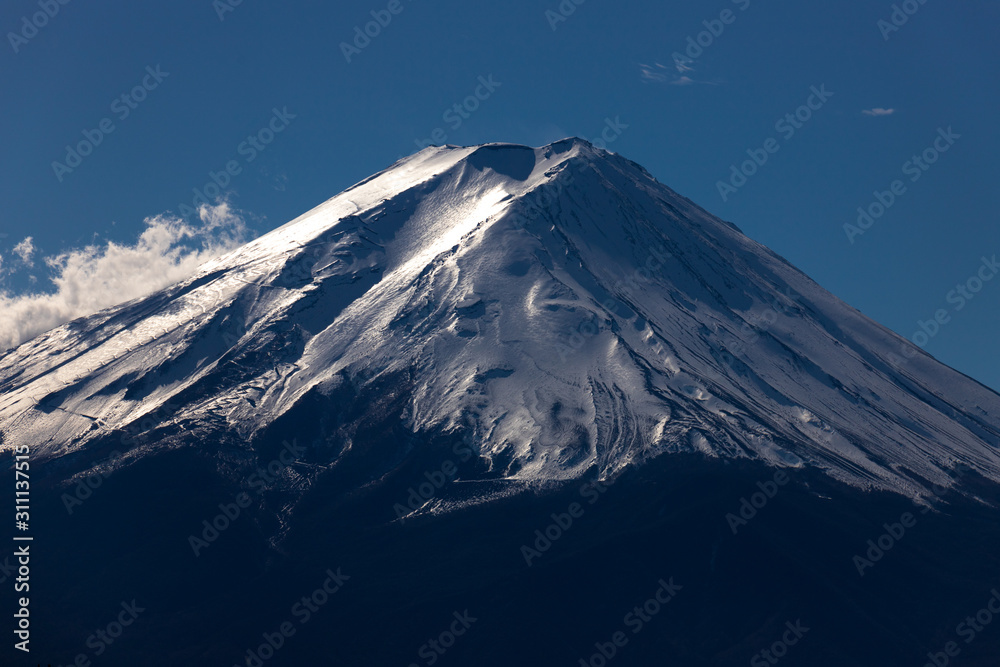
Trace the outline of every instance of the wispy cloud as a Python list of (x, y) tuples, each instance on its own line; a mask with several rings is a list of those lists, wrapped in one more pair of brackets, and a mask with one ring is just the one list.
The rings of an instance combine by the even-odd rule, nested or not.
[(877, 107), (875, 108), (862, 110), (862, 114), (873, 116), (885, 116), (894, 114), (896, 110), (893, 108), (881, 108)]
[(696, 80), (686, 75), (685, 72), (691, 72), (695, 70), (687, 64), (694, 61), (676, 61), (675, 68), (668, 67), (660, 63), (652, 65), (640, 64), (640, 76), (645, 82), (660, 83), (668, 85), (685, 86), (698, 83), (710, 85), (718, 85), (714, 82)]
[[(190, 224), (176, 217), (161, 215), (145, 219), (145, 229), (134, 245), (123, 245), (112, 242), (70, 250), (44, 258), (54, 290), (47, 293), (14, 294), (0, 291), (0, 350), (18, 345), (45, 331), (76, 318), (92, 314), (108, 307), (147, 295), (189, 277), (203, 263), (243, 244), (249, 234), (244, 219), (225, 202), (214, 206), (203, 206), (199, 209), (200, 223)], [(29, 258), (35, 252), (30, 238), (18, 245)]]
[(678, 54), (675, 54), (674, 61), (675, 66), (678, 72), (682, 74), (686, 72), (694, 71), (694, 67), (690, 65), (694, 62), (692, 59), (683, 57)]
[(644, 64), (640, 64), (640, 74), (643, 79), (647, 81), (662, 82), (667, 82), (673, 77), (669, 69), (662, 64), (656, 63), (652, 66)]

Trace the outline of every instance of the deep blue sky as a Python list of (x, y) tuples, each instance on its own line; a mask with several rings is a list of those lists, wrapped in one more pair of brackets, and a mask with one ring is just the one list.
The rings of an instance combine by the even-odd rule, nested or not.
[[(340, 45), (390, 2), (343, 0), (337, 3), (245, 0), (222, 17), (212, 0), (179, 0), (157, 3), (71, 1), (14, 52), (8, 33), (22, 31), (22, 17), (40, 12), (37, 0), (6, 0), (0, 9), (0, 85), (3, 91), (0, 172), (0, 254), (11, 268), (12, 247), (29, 235), (42, 256), (95, 242), (134, 243), (146, 217), (177, 209), (231, 159), (244, 169), (228, 186), (233, 205), (247, 214), (257, 234), (283, 223), (405, 155), (440, 126), (454, 145), (501, 141), (541, 145), (571, 134), (596, 139), (610, 117), (628, 126), (609, 148), (645, 166), (655, 177), (780, 253), (848, 303), (908, 337), (942, 308), (951, 318), (925, 346), (933, 355), (995, 388), (1000, 388), (1000, 358), (993, 348), (1000, 322), (1000, 279), (989, 283), (959, 311), (947, 293), (977, 273), (982, 257), (1000, 253), (995, 187), (1000, 153), (997, 25), (1000, 7), (985, 0), (951, 3), (929, 0), (886, 40), (877, 21), (891, 19), (892, 2), (801, 3), (788, 0), (718, 0), (689, 3), (587, 0), (552, 28), (558, 0), (491, 2), (400, 0), (401, 11), (348, 63)], [(907, 189), (875, 224), (850, 244), (843, 226), (899, 178)], [(717, 183), (771, 136), (781, 148), (725, 202)], [(78, 167), (58, 180), (51, 164), (107, 117), (115, 128)], [(296, 116), (251, 164), (239, 150), (242, 141), (268, 124), (275, 107)], [(903, 163), (932, 145), (941, 127), (961, 136), (913, 183)], [(672, 56), (728, 8), (722, 31), (682, 73)], [(834, 93), (790, 138), (774, 124), (808, 100), (812, 85)], [(125, 119), (113, 100), (143, 81), (147, 66), (169, 73)], [(460, 124), (444, 112), (476, 91), (480, 76), (501, 84)], [(27, 283), (28, 270), (5, 276), (5, 286), (16, 291), (47, 288), (42, 266), (36, 265), (37, 285)]]

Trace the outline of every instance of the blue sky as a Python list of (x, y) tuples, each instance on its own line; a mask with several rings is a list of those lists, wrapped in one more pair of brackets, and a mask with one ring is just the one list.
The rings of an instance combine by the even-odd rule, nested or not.
[[(420, 0), (262, 3), (257, 0), (179, 0), (168, 3), (101, 3), (7, 0), (0, 10), (0, 86), (5, 93), (0, 122), (0, 254), (6, 304), (30, 292), (53, 291), (44, 259), (91, 245), (90, 259), (110, 242), (131, 247), (157, 216), (180, 212), (215, 176), (253, 235), (280, 225), (435, 138), (454, 145), (501, 141), (541, 145), (569, 135), (615, 138), (607, 147), (645, 166), (658, 179), (778, 252), (848, 303), (909, 338), (937, 315), (941, 324), (921, 341), (934, 356), (995, 388), (1000, 388), (1000, 359), (993, 346), (1000, 323), (1000, 280), (978, 284), (984, 261), (1000, 251), (994, 189), (1000, 153), (997, 26), (1000, 6), (983, 0), (947, 4), (938, 0), (891, 2), (796, 3), (789, 0), (720, 0), (686, 3), (549, 0), (491, 3)], [(894, 197), (881, 216), (850, 234), (860, 207), (876, 213)], [(75, 166), (65, 147), (97, 143)], [(241, 233), (236, 224), (211, 223), (208, 233)], [(731, 172), (755, 156), (744, 182)], [(355, 31), (381, 18), (367, 42)]]

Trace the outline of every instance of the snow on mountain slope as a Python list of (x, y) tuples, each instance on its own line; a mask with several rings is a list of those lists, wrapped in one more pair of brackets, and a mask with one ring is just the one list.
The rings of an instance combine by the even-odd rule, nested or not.
[(667, 452), (698, 451), (713, 457), (753, 457), (778, 466), (814, 466), (849, 484), (921, 496), (929, 483), (949, 485), (948, 471), (960, 462), (1000, 482), (1000, 396), (920, 352), (900, 363), (905, 341), (835, 298), (775, 254), (659, 183), (639, 166), (574, 138), (536, 149), (506, 144), (428, 148), (351, 188), (288, 224), (207, 265), (183, 284), (54, 329), (0, 358), (0, 430), (5, 448), (29, 442), (43, 458), (62, 456), (119, 431), (157, 429), (160, 437), (136, 449), (192, 445), (190, 431), (213, 438), (201, 446), (250, 447), (265, 429), (310, 395), (330, 396), (343, 388), (408, 376), (406, 426), (415, 432), (468, 430), (496, 478), (536, 481), (574, 478), (595, 467), (601, 477)]

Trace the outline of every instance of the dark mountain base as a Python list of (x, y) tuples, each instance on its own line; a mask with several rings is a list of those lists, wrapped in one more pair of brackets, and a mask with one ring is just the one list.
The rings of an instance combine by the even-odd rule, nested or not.
[[(394, 507), (449, 462), (468, 476), (473, 472), (461, 446), (450, 442), (416, 449), (424, 452), (378, 482), (347, 484), (346, 472), (325, 471), (299, 502), (282, 540), (268, 544), (283, 528), (275, 516), (299, 493), (294, 486), (284, 493), (250, 494), (252, 504), (196, 556), (188, 540), (241, 492), (215, 472), (219, 462), (189, 449), (153, 456), (106, 479), (70, 516), (59, 496), (66, 489), (35, 487), (31, 576), (32, 650), (29, 660), (4, 646), (5, 664), (68, 664), (132, 665), (245, 665), (251, 649), (250, 665), (686, 665), (924, 665), (929, 651), (961, 667), (995, 665), (1000, 649), (1000, 616), (959, 626), (986, 606), (1000, 584), (1000, 511), (969, 500), (945, 496), (938, 512), (923, 512), (902, 497), (863, 493), (818, 474), (790, 471), (788, 484), (771, 486), (775, 469), (673, 454), (625, 474), (605, 489), (570, 483), (543, 493), (525, 492), (445, 514), (395, 521)], [(901, 524), (904, 533), (860, 576), (855, 561), (888, 531), (883, 524)], [(739, 514), (742, 499), (762, 501), (758, 481), (774, 494), (734, 535), (726, 514)], [(458, 499), (505, 485), (446, 481), (433, 497)], [(94, 632), (103, 628), (109, 639), (121, 614), (131, 623), (109, 644)], [(134, 600), (141, 609), (133, 621), (122, 609)], [(521, 549), (538, 547), (529, 567)], [(997, 499), (996, 488), (983, 483), (980, 491)], [(547, 528), (555, 540), (534, 543)], [(946, 658), (948, 641), (958, 657)], [(268, 650), (265, 635), (281, 648)]]

